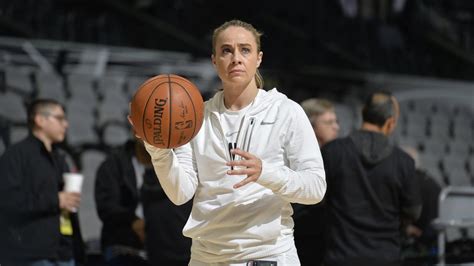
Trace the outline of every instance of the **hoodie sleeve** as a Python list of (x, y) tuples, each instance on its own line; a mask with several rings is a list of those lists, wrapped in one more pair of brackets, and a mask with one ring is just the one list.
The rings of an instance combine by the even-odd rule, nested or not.
[(296, 103), (292, 101), (288, 108), (280, 111), (279, 118), (287, 117), (288, 121), (284, 121), (286, 132), (283, 147), (286, 152), (286, 157), (287, 163), (283, 166), (277, 167), (273, 167), (265, 161), (262, 162), (262, 174), (256, 182), (272, 190), (275, 194), (279, 195), (286, 200), (293, 203), (310, 204), (316, 204), (322, 200), (326, 191), (326, 184), (324, 167), (321, 154), (317, 140), (308, 118), (301, 107)]
[(191, 199), (195, 194), (198, 183), (197, 173), (194, 169), (192, 150), (189, 143), (180, 147), (173, 149), (161, 149), (144, 142), (147, 150), (151, 157), (155, 172), (163, 189), (170, 200), (176, 205), (182, 205)]

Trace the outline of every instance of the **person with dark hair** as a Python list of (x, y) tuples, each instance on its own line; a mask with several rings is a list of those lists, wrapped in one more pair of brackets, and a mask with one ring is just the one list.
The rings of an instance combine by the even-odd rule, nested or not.
[(418, 220), (416, 221), (405, 224), (403, 230), (404, 250), (401, 251), (405, 253), (421, 257), (425, 256), (434, 256), (433, 250), (436, 248), (437, 244), (438, 232), (432, 222), (438, 217), (439, 198), (442, 188), (440, 184), (430, 174), (422, 165), (417, 149), (411, 146), (402, 146), (401, 148), (415, 160), (415, 175), (421, 188), (420, 192), (423, 205), (422, 211)]
[(363, 122), (360, 130), (353, 132), (347, 137), (330, 142), (322, 148), (322, 152), (327, 176), (328, 189), (325, 199), (327, 214), (327, 238), (324, 265), (330, 266), (341, 265), (399, 265), (401, 248), (400, 237), (401, 219), (407, 219), (416, 220), (421, 211), (421, 202), (418, 181), (414, 178), (415, 172), (414, 161), (410, 156), (390, 142), (389, 137), (395, 129), (399, 113), (399, 106), (397, 100), (390, 93), (381, 91), (370, 95), (365, 103), (362, 112)]
[(113, 150), (99, 167), (96, 174), (95, 187), (95, 200), (98, 214), (102, 222), (101, 246), (106, 264), (112, 266), (118, 265), (122, 266), (159, 265), (188, 265), (191, 241), (183, 236), (181, 231), (190, 212), (191, 205), (175, 206), (165, 195), (152, 168), (151, 160), (141, 140), (130, 140), (120, 147)]
[(76, 211), (80, 202), (80, 193), (62, 191), (64, 184), (62, 174), (70, 171), (65, 159), (65, 152), (56, 146), (64, 140), (68, 125), (63, 106), (54, 100), (46, 99), (35, 100), (29, 105), (27, 113), (28, 117), (29, 135), (23, 140), (9, 147), (0, 159), (0, 265), (30, 265), (34, 266), (45, 265), (69, 266), (84, 260), (84, 250)]
[(300, 265), (293, 237), (292, 203), (315, 204), (321, 201), (326, 191), (326, 186), (323, 162), (317, 140), (309, 121), (300, 105), (275, 89), (267, 91), (263, 89), (263, 80), (258, 70), (263, 58), (260, 43), (261, 34), (251, 24), (238, 20), (231, 20), (214, 29), (211, 60), (221, 81), (222, 89), (205, 103), (204, 120), (200, 130), (191, 142), (174, 149), (160, 149), (145, 142), (161, 185), (171, 201), (178, 205), (183, 204), (193, 199), (192, 211), (183, 230), (185, 236), (192, 238), (190, 266), (216, 265)]

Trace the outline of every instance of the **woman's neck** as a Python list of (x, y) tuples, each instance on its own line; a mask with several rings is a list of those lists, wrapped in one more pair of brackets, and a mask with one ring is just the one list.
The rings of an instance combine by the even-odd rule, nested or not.
[(239, 110), (247, 106), (253, 102), (258, 93), (258, 88), (256, 87), (254, 81), (246, 87), (242, 89), (235, 87), (224, 87), (224, 104), (226, 108), (230, 110), (235, 111)]

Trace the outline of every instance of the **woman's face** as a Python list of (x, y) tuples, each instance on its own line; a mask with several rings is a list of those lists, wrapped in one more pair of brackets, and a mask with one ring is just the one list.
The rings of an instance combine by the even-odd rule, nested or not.
[(216, 39), (215, 50), (215, 54), (212, 55), (212, 62), (224, 86), (229, 85), (243, 85), (246, 87), (251, 82), (255, 82), (255, 77), (256, 71), (260, 64), (262, 59), (263, 53), (258, 50), (255, 36), (249, 31), (244, 28), (235, 26), (230, 26), (219, 34)]

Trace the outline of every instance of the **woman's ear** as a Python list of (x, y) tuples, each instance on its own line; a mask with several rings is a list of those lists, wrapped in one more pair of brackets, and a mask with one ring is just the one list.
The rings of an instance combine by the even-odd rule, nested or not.
[(216, 62), (214, 54), (212, 54), (211, 57), (211, 61), (214, 67), (216, 67)]
[(257, 63), (257, 68), (259, 67), (262, 61), (263, 57), (263, 53), (261, 50), (258, 54)]

